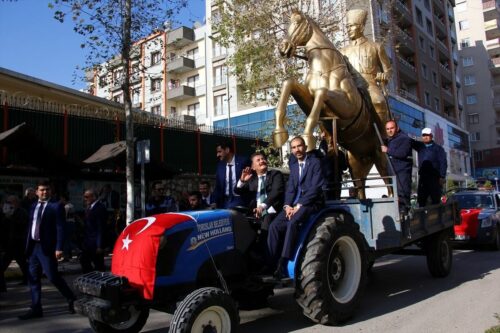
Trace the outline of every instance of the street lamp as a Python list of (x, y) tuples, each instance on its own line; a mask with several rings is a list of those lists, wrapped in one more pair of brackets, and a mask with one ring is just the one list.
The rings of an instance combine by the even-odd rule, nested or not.
[(494, 178), (495, 182), (495, 186), (497, 192), (499, 190), (498, 185), (498, 177), (496, 177)]

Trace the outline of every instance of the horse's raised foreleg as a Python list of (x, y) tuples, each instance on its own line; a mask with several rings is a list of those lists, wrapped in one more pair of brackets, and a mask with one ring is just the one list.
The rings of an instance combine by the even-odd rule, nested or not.
[(285, 144), (288, 138), (288, 131), (285, 129), (284, 124), (287, 107), (290, 96), (293, 96), (304, 113), (309, 114), (310, 109), (312, 108), (313, 100), (307, 88), (293, 79), (287, 79), (283, 84), (280, 97), (275, 111), (276, 127), (273, 133), (273, 142), (276, 147), (280, 147)]
[(308, 151), (312, 150), (316, 148), (316, 140), (313, 134), (314, 130), (318, 123), (320, 117), (321, 111), (324, 106), (324, 102), (328, 97), (328, 90), (325, 88), (315, 90), (314, 98), (314, 102), (311, 109), (310, 113), (308, 115), (305, 123), (303, 137), (306, 143)]

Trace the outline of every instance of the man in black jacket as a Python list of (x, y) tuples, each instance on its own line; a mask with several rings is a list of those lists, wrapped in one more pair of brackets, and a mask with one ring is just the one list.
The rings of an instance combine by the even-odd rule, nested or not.
[(397, 179), (397, 190), (401, 206), (409, 207), (410, 206), (412, 166), (413, 162), (412, 155), (412, 142), (411, 138), (401, 131), (395, 120), (389, 120), (385, 126), (387, 137), (386, 144), (381, 147), (382, 151), (388, 154)]

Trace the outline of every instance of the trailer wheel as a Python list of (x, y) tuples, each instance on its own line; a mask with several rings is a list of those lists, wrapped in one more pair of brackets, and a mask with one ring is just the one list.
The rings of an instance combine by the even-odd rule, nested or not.
[(169, 330), (170, 333), (227, 333), (236, 332), (239, 321), (238, 311), (235, 303), (231, 297), (223, 291), (217, 288), (209, 287), (193, 290), (179, 305), (173, 315)]
[(440, 278), (448, 276), (451, 270), (453, 259), (453, 251), (450, 242), (450, 230), (444, 230), (434, 235), (430, 236), (430, 237), (426, 242), (426, 248), (427, 264), (430, 274), (434, 277)]
[(132, 305), (129, 308), (130, 316), (129, 320), (121, 323), (115, 324), (108, 324), (97, 321), (89, 318), (90, 325), (94, 332), (99, 333), (139, 333), (146, 323), (149, 315), (149, 308), (142, 308), (140, 309)]
[(296, 299), (303, 310), (303, 314), (315, 322), (328, 325), (340, 323), (351, 317), (359, 304), (365, 287), (367, 271), (367, 258), (362, 235), (355, 227), (346, 223), (337, 222), (335, 216), (328, 216), (319, 222), (313, 238), (308, 242), (301, 268), (301, 273), (297, 274), (299, 285), (296, 289)]
[(499, 251), (500, 249), (500, 224), (497, 224), (495, 230), (494, 237), (493, 241), (491, 245), (491, 249), (495, 251)]

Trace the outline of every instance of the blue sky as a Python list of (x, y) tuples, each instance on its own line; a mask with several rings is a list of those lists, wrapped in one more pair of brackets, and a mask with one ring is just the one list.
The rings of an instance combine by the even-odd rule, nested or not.
[[(72, 30), (72, 21), (61, 23), (53, 19), (53, 10), (48, 7), (49, 0), (31, 0), (5, 1), (0, 0), (0, 39), (2, 46), (0, 53), (0, 66), (14, 71), (75, 89), (84, 88), (84, 83), (79, 81), (73, 82), (76, 67), (85, 65), (85, 51), (80, 48), (83, 38)], [(193, 21), (203, 22), (205, 11), (205, 0), (189, 0), (189, 8), (183, 13), (181, 22), (187, 26), (192, 26)]]

